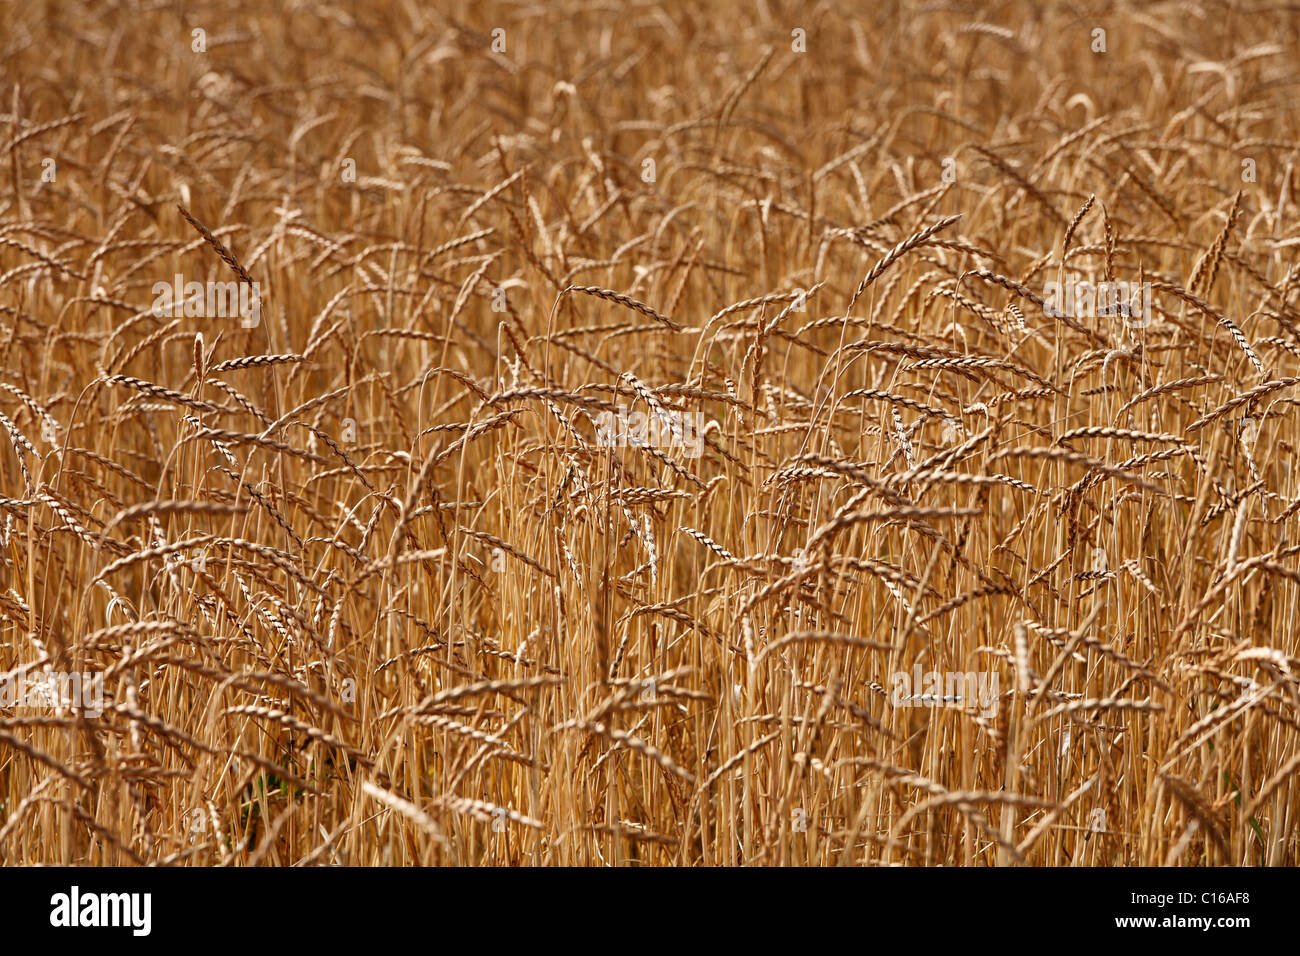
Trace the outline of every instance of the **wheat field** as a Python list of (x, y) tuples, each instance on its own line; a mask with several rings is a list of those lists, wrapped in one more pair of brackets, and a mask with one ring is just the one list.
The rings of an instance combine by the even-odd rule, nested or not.
[(1283, 5), (1241, 2), (1072, 3), (477, 3), (9, 2), (0, 7), (0, 863), (111, 865), (1295, 865), (1300, 862), (1300, 472), (1300, 208), (1292, 194), (1300, 145), (1300, 15)]

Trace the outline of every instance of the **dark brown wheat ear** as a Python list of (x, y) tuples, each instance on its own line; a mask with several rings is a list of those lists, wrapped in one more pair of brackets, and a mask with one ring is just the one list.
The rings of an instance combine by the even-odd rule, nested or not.
[(228, 248), (207, 228), (201, 223), (181, 204), (177, 203), (177, 208), (185, 219), (215, 251), (234, 273), (252, 289), (256, 290), (256, 285), (247, 271)]

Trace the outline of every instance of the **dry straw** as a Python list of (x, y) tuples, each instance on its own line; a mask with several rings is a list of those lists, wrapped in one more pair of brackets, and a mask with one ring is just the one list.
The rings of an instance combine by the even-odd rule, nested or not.
[[(278, 12), (235, 0), (220, 12), (245, 27), (199, 56), (180, 43), (167, 5), (118, 5), (72, 22), (61, 4), (19, 4), (6, 12), (7, 64), (15, 76), (0, 139), (0, 692), (22, 680), (22, 703), (0, 707), (0, 863), (98, 865), (1300, 865), (1300, 641), (1293, 617), (1300, 594), (1300, 319), (1292, 174), (1295, 13), (1277, 5), (1208, 22), (1177, 3), (1108, 12), (1109, 52), (1091, 55), (1068, 5), (1020, 4), (973, 18), (956, 6), (827, 5), (790, 40), (731, 0), (698, 17), (681, 4), (465, 5), (461, 22), (431, 25), (423, 5), (376, 0), (365, 15), (395, 36), (431, 37), (400, 55), (343, 16), (314, 19), (310, 58), (288, 55)], [(150, 287), (214, 270), (278, 293), (254, 336), (227, 315), (153, 315)], [(1152, 321), (1140, 326), (1086, 307), (1048, 315), (1048, 283), (1151, 282)], [(100, 678), (99, 707), (63, 690), (29, 692), (41, 674)], [(917, 78), (917, 63), (946, 65), (943, 97)]]

